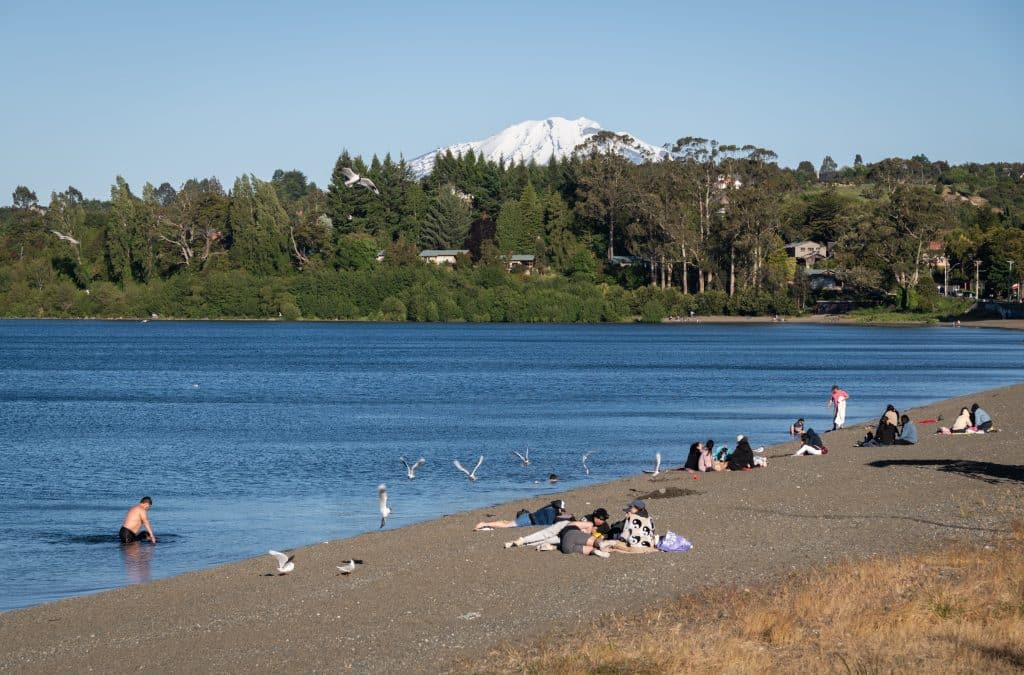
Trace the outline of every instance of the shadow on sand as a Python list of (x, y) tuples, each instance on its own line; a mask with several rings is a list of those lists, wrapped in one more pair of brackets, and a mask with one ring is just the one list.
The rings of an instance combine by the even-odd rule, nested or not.
[(880, 460), (869, 462), (868, 466), (879, 468), (886, 468), (896, 466), (906, 466), (935, 467), (938, 471), (961, 474), (965, 476), (991, 484), (1000, 484), (1013, 482), (1024, 483), (1024, 466), (1001, 464), (990, 462), (967, 460), (943, 459), (894, 459), (892, 460)]

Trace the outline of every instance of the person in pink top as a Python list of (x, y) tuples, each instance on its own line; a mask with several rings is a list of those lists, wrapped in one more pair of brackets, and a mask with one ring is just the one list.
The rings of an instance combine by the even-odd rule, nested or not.
[(842, 429), (845, 423), (846, 405), (849, 395), (837, 385), (833, 385), (831, 391), (831, 395), (825, 409), (834, 408), (833, 430)]

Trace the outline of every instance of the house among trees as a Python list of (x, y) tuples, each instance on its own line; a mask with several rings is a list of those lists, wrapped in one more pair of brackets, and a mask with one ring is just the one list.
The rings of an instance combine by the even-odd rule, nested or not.
[(924, 262), (931, 268), (941, 270), (945, 270), (948, 264), (948, 260), (942, 242), (936, 241), (929, 241), (924, 252), (922, 257)]
[(528, 274), (535, 268), (535, 256), (530, 254), (516, 254), (509, 256), (506, 269), (510, 272), (514, 270), (514, 269), (523, 271)]
[(787, 244), (785, 248), (788, 254), (804, 264), (805, 267), (812, 268), (817, 261), (827, 258), (827, 247), (823, 244), (808, 240)]
[(429, 262), (439, 265), (444, 264), (450, 264), (454, 265), (456, 262), (456, 257), (461, 254), (465, 255), (469, 253), (469, 249), (446, 249), (442, 250), (424, 250), (419, 253), (419, 257), (423, 260)]

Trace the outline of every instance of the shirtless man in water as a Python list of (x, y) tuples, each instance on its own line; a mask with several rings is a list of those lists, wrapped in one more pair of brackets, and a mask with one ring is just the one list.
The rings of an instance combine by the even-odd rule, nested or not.
[(153, 529), (146, 514), (153, 504), (150, 497), (146, 496), (128, 510), (119, 532), (119, 539), (122, 544), (127, 544), (142, 540), (144, 537), (140, 535), (141, 528), (145, 527), (149, 540), (155, 544), (157, 540), (153, 533)]

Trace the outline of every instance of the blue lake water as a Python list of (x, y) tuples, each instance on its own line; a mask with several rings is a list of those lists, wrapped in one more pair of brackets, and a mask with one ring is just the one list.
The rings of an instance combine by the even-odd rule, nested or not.
[[(203, 567), (376, 529), (376, 485), (389, 484), (393, 527), (507, 499), (537, 496), (538, 502), (569, 487), (620, 477), (651, 466), (656, 451), (677, 465), (693, 440), (715, 437), (731, 444), (738, 432), (748, 434), (755, 445), (788, 441), (788, 424), (799, 415), (820, 431), (831, 427), (825, 404), (831, 384), (838, 383), (851, 394), (848, 420), (876, 419), (887, 402), (901, 408), (1024, 380), (1024, 340), (1018, 332), (945, 328), (889, 328), (787, 324), (725, 325), (428, 325), (276, 323), (0, 321), (0, 569), (0, 611), (155, 579)], [(126, 509), (144, 494), (154, 497), (151, 519), (160, 544), (121, 548), (114, 537)], [(456, 458), (469, 465), (484, 453), (478, 482), (470, 484), (450, 463)], [(428, 459), (415, 481), (405, 480), (401, 457)], [(511, 453), (529, 446), (532, 462), (527, 469)], [(582, 471), (580, 454), (593, 449), (589, 476)], [(557, 486), (545, 482), (552, 471), (562, 478)]]

